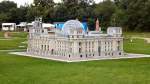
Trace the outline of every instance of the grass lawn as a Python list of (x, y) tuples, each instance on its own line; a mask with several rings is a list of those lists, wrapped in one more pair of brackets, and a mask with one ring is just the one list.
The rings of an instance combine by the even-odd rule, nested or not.
[[(0, 40), (0, 50), (4, 50), (17, 49), (26, 49), (27, 44), (23, 42), (26, 42), (28, 40), (24, 38), (13, 38), (9, 40), (5, 39), (7, 40)], [(23, 46), (25, 47), (20, 47)]]
[[(147, 32), (143, 33), (130, 32), (126, 32), (123, 34), (124, 38), (124, 51), (128, 53), (133, 53), (146, 54), (150, 54), (150, 43), (148, 43), (143, 39), (133, 39), (132, 37), (141, 37), (150, 38), (150, 33)], [(130, 39), (132, 38), (133, 42), (130, 42)]]
[(141, 39), (133, 39), (133, 42), (130, 42), (130, 39), (125, 39), (124, 42), (124, 51), (129, 53), (133, 53), (146, 54), (150, 54), (150, 43), (147, 43), (145, 40)]
[[(25, 38), (27, 37), (28, 33), (24, 32), (10, 32), (10, 36), (12, 37), (16, 37)], [(0, 36), (1, 38), (4, 37), (4, 32), (0, 32)]]
[(24, 57), (13, 55), (8, 55), (7, 52), (0, 52), (0, 68), (1, 66), (0, 73), (0, 84), (149, 84), (150, 82), (150, 58), (134, 59), (111, 60), (101, 61), (82, 62), (78, 63), (66, 63), (53, 61), (41, 59), (37, 59), (28, 57)]
[[(27, 44), (23, 42), (27, 42), (27, 33), (23, 32), (11, 32), (11, 38), (9, 39), (4, 38), (3, 35), (4, 37), (4, 32), (0, 32), (0, 38), (1, 36), (0, 41), (0, 50), (4, 50), (17, 49), (26, 49), (27, 45)], [(23, 46), (25, 47), (22, 47)]]

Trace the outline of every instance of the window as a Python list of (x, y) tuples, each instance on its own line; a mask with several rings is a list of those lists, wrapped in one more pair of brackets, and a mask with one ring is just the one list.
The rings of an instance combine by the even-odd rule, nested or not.
[(44, 30), (42, 30), (42, 33), (44, 33)]
[(118, 41), (118, 45), (120, 45), (120, 41)]
[(98, 49), (99, 57), (101, 53), (101, 47), (99, 45)]
[(47, 47), (49, 51), (49, 44)]
[(86, 53), (86, 57), (87, 59), (87, 55)]
[(40, 25), (40, 23), (37, 23), (38, 28)]
[(69, 54), (69, 59), (71, 57)]
[(54, 54), (54, 50), (52, 48), (51, 52), (52, 56)]
[(43, 45), (41, 45), (42, 51), (43, 49)]
[(80, 55), (80, 58), (82, 58), (82, 55)]
[(120, 47), (118, 45), (117, 48), (118, 52), (120, 49)]
[(79, 48), (79, 53), (81, 53), (81, 48)]
[(92, 42), (92, 47), (94, 47), (94, 42)]
[(46, 44), (45, 46), (45, 51), (46, 49)]
[(79, 42), (79, 46), (81, 46), (81, 42)]
[(120, 51), (119, 55), (122, 55)]
[(113, 57), (113, 52), (112, 55)]

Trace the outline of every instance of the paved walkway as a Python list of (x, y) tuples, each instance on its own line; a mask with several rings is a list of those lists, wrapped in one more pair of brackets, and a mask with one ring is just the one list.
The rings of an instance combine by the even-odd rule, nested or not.
[(100, 60), (104, 60), (117, 59), (126, 59), (133, 58), (137, 58), (150, 57), (150, 55), (138, 54), (126, 54), (125, 56), (119, 57), (120, 56), (112, 57), (105, 57), (107, 56), (98, 58), (97, 59), (95, 58), (89, 59), (91, 58), (84, 59), (80, 59), (70, 60), (62, 58), (57, 57), (57, 58), (53, 56), (54, 57), (46, 57), (42, 56), (44, 57), (34, 55), (30, 55), (25, 52), (12, 52), (9, 54), (14, 54), (22, 56), (34, 57), (37, 58), (48, 59), (57, 61), (68, 62), (76, 62), (87, 61)]

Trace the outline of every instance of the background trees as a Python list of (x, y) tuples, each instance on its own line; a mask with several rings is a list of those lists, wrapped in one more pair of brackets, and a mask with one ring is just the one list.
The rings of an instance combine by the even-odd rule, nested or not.
[(54, 1), (52, 0), (34, 0), (34, 4), (33, 4), (29, 6), (22, 6), (18, 8), (16, 3), (9, 1), (4, 1), (0, 3), (0, 23), (5, 22), (14, 22), (18, 23), (23, 21), (27, 21), (29, 22), (33, 21), (35, 17), (43, 17), (43, 21), (46, 22), (52, 22), (50, 23), (57, 21), (66, 21), (69, 19), (74, 19), (78, 18), (81, 21), (87, 22), (89, 27), (89, 29), (94, 30), (95, 26), (95, 20), (98, 18), (100, 21), (101, 26), (104, 30), (109, 26), (122, 26), (124, 30), (129, 31), (150, 31), (150, 5), (150, 0), (113, 0), (115, 1), (108, 0), (104, 0), (103, 2), (96, 4), (95, 4), (94, 0), (62, 0), (62, 2), (60, 3), (54, 3)]

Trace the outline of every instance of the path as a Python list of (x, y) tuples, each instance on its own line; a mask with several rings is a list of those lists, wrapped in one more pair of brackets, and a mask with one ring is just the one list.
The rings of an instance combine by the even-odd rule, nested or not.
[(150, 58), (150, 55), (140, 54), (134, 54), (128, 53), (123, 56), (111, 56), (113, 57), (102, 56), (98, 58), (94, 58), (90, 59), (92, 58), (78, 59), (72, 59), (74, 60), (61, 58), (59, 57), (60, 58), (53, 56), (40, 56), (28, 54), (25, 52), (10, 52), (10, 54), (16, 54), (14, 55), (24, 56), (37, 58), (46, 59), (58, 61), (67, 62), (75, 62), (88, 61), (101, 60), (105, 60), (120, 59), (124, 59), (139, 58), (146, 58), (144, 57)]
[(139, 39), (143, 39), (147, 41), (147, 43), (150, 43), (150, 38), (140, 37), (132, 37), (130, 38)]

